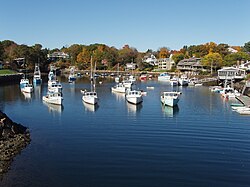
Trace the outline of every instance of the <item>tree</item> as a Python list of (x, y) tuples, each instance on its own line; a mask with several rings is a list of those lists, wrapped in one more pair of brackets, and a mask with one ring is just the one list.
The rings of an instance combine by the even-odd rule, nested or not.
[(159, 54), (159, 58), (168, 58), (170, 54), (169, 51), (170, 50), (166, 47), (162, 47), (161, 49), (160, 47)]
[(229, 49), (228, 51), (229, 45), (228, 44), (224, 44), (220, 43), (222, 44), (217, 45), (214, 52), (221, 54), (222, 57), (224, 57), (229, 54)]
[(225, 56), (224, 61), (224, 65), (229, 66), (237, 65), (238, 61), (239, 62), (250, 60), (250, 58), (249, 54), (248, 54), (244, 52), (236, 52), (238, 53), (233, 53)]
[(89, 67), (90, 65), (90, 61), (92, 53), (88, 50), (87, 49), (85, 46), (82, 50), (82, 52), (80, 52), (77, 56), (77, 61), (76, 65), (77, 65), (79, 69), (84, 69)]
[(250, 41), (246, 43), (245, 44), (243, 48), (244, 48), (244, 51), (249, 52), (250, 52)]
[(0, 44), (0, 60), (3, 60), (4, 56), (4, 49), (1, 41)]
[(136, 59), (138, 53), (137, 49), (133, 48), (130, 48), (129, 45), (125, 45), (123, 48), (118, 51), (118, 61), (120, 64), (121, 65), (127, 65), (125, 64), (130, 63)]
[(174, 54), (172, 57), (172, 58), (177, 65), (178, 63), (178, 62), (184, 59), (185, 55), (182, 53), (176, 53), (178, 54)]
[(217, 69), (222, 66), (222, 62), (223, 62), (221, 55), (218, 53), (209, 53), (209, 54), (205, 56), (202, 60), (202, 65), (207, 67), (211, 67), (211, 75), (213, 71), (213, 68)]

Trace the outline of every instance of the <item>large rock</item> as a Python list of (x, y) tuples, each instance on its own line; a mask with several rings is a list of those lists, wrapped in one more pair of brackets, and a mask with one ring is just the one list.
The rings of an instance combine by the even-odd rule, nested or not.
[(7, 172), (14, 157), (21, 152), (21, 150), (25, 148), (30, 142), (30, 136), (28, 128), (14, 122), (10, 119), (9, 119), (7, 115), (0, 111), (0, 176), (6, 172)]

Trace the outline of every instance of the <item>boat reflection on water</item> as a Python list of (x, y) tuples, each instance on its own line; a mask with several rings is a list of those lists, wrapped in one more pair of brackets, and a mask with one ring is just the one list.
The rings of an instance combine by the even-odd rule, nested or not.
[(174, 117), (177, 113), (178, 115), (179, 109), (178, 105), (176, 105), (173, 107), (168, 106), (164, 105), (162, 105), (162, 109), (164, 116), (169, 117)]
[(96, 112), (98, 110), (99, 106), (98, 104), (93, 105), (91, 104), (85, 103), (87, 102), (82, 101), (83, 105), (84, 105), (85, 111)]
[(135, 114), (139, 113), (143, 106), (142, 103), (138, 104), (137, 105), (133, 104), (127, 102), (127, 104), (128, 114), (137, 115)]
[(31, 95), (32, 97), (31, 93), (22, 92), (23, 95), (25, 100), (31, 100)]
[(125, 93), (113, 92), (112, 93), (115, 97), (117, 101), (124, 101), (125, 99)]
[(48, 103), (43, 101), (43, 104), (47, 106), (48, 107), (48, 111), (51, 113), (56, 113), (61, 114), (61, 112), (62, 112), (64, 108), (63, 105), (57, 105)]
[(41, 84), (34, 84), (34, 93), (36, 98), (41, 98)]

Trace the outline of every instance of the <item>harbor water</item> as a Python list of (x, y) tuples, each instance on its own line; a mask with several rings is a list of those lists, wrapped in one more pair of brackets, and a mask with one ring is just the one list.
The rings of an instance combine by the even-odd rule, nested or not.
[[(250, 185), (250, 116), (241, 116), (230, 108), (230, 103), (235, 101), (229, 101), (222, 98), (217, 93), (211, 93), (207, 87), (177, 87), (173, 88), (167, 84), (152, 80), (143, 82), (137, 81), (136, 87), (147, 92), (143, 99), (143, 103), (139, 105), (128, 104), (123, 94), (112, 93), (110, 87), (115, 85), (114, 80), (110, 79), (97, 80), (96, 90), (100, 99), (97, 106), (88, 105), (82, 102), (80, 90), (90, 87), (88, 79), (83, 78), (77, 79), (75, 83), (68, 83), (66, 78), (59, 78), (63, 86), (63, 106), (50, 105), (43, 102), (41, 97), (47, 93), (47, 84), (45, 80), (42, 85), (34, 87), (34, 92), (30, 95), (21, 93), (20, 89), (18, 84), (0, 86), (0, 109), (14, 121), (28, 127), (31, 133), (31, 143), (14, 159), (9, 170), (0, 181), (0, 186), (9, 187), (35, 187), (54, 186), (66, 187), (70, 186), (89, 187), (161, 187), (165, 186), (206, 187), (216, 186), (225, 187), (243, 187)], [(160, 92), (176, 90), (182, 92), (178, 106), (173, 108), (160, 105)]]

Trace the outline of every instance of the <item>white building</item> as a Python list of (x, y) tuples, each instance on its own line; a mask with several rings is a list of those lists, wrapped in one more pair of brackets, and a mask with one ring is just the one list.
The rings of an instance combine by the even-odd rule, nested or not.
[(152, 54), (149, 56), (145, 56), (143, 60), (143, 62), (147, 63), (153, 66), (157, 66), (158, 65), (158, 61), (156, 57)]
[(225, 80), (240, 79), (244, 79), (246, 77), (246, 73), (245, 70), (239, 69), (240, 68), (230, 67), (223, 67), (222, 69), (218, 70), (218, 78), (221, 80)]
[(49, 59), (57, 59), (61, 58), (64, 59), (68, 59), (69, 57), (69, 55), (63, 52), (53, 52), (52, 54), (48, 54), (47, 57)]
[(135, 70), (136, 68), (136, 64), (134, 63), (127, 63), (126, 66), (126, 70)]
[(171, 57), (173, 56), (170, 56), (170, 58), (162, 58), (158, 59), (158, 69), (161, 70), (171, 70), (172, 67), (175, 63)]
[(240, 69), (243, 69), (247, 71), (250, 71), (250, 61), (245, 62), (247, 63), (243, 63), (240, 65), (239, 66)]
[(229, 47), (228, 50), (230, 53), (237, 53), (238, 51), (231, 47)]

